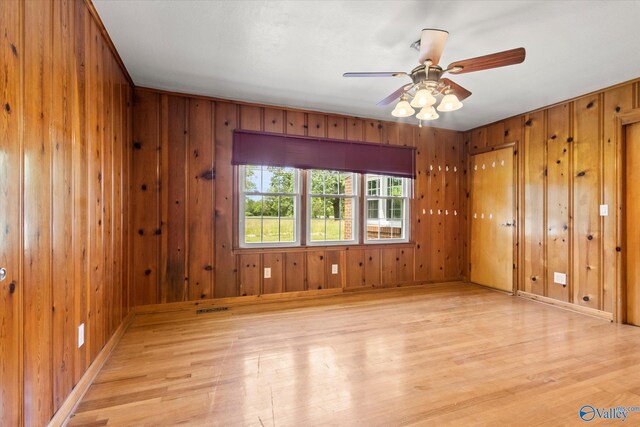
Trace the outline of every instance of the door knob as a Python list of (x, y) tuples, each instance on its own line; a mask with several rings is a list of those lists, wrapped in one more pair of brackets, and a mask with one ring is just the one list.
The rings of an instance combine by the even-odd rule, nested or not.
[(7, 276), (7, 272), (6, 268), (0, 268), (0, 282), (4, 280), (5, 280), (6, 276)]

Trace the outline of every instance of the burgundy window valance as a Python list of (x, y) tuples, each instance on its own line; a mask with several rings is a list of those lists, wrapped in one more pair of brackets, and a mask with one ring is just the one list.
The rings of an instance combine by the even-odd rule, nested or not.
[(232, 165), (256, 165), (293, 167), (303, 169), (314, 169), (344, 171), (360, 173), (379, 174), (410, 178), (415, 178), (415, 148), (411, 147), (366, 143), (332, 139), (297, 136), (244, 130), (234, 130)]

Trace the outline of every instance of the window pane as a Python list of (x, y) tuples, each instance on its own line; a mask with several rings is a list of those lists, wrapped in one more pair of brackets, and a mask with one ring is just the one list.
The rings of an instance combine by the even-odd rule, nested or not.
[(279, 196), (279, 218), (294, 218), (294, 197), (286, 196)]
[(311, 181), (311, 194), (324, 194), (324, 171), (317, 171), (313, 170), (309, 172), (309, 178)]
[(378, 200), (368, 200), (367, 205), (367, 219), (376, 219), (376, 221), (379, 217), (379, 207), (380, 201)]
[(262, 220), (260, 217), (254, 218), (256, 217), (250, 217), (245, 219), (245, 242), (250, 243), (257, 243), (261, 241), (261, 232), (262, 234), (261, 227)]
[(328, 171), (325, 174), (325, 194), (329, 194), (333, 195), (340, 194), (339, 189), (340, 173)]
[(280, 221), (276, 218), (263, 218), (263, 227), (262, 242), (279, 242), (280, 226)]
[(340, 231), (342, 221), (338, 219), (328, 219), (326, 222), (326, 235), (324, 240), (330, 241), (334, 241), (343, 240)]
[(379, 177), (375, 176), (368, 176), (367, 179), (367, 195), (374, 196), (375, 196), (379, 195)]
[(275, 167), (266, 167), (263, 171), (263, 191), (273, 193), (294, 193), (295, 175), (295, 170), (291, 168)]
[(325, 240), (325, 219), (316, 219), (312, 218), (310, 226), (310, 241), (320, 241)]
[(402, 238), (403, 236), (403, 231), (402, 233), (403, 227), (403, 222), (404, 221), (400, 220), (398, 221), (394, 221), (392, 225), (391, 226), (391, 238)]
[(326, 218), (338, 219), (343, 217), (344, 211), (344, 207), (342, 203), (341, 204), (342, 199), (334, 197), (325, 197), (326, 211)]
[(250, 192), (258, 192), (261, 188), (261, 168), (258, 166), (245, 166), (245, 191)]
[(262, 216), (262, 196), (245, 196), (245, 217), (258, 217)]
[(343, 221), (341, 221), (340, 228), (340, 234), (344, 240), (353, 240), (354, 238), (354, 222), (350, 219), (346, 219)]
[(294, 222), (294, 218), (281, 218), (280, 223), (280, 242), (295, 242)]

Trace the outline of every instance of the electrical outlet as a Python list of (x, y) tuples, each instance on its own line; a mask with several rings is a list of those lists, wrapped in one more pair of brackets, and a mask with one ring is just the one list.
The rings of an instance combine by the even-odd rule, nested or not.
[(84, 331), (85, 327), (84, 323), (83, 323), (79, 325), (78, 330), (78, 348), (82, 347), (84, 344), (85, 337), (84, 336)]
[(566, 285), (567, 284), (566, 279), (566, 274), (557, 272), (554, 272), (554, 283), (562, 285)]
[(332, 264), (332, 274), (338, 274), (338, 264)]
[(264, 278), (267, 279), (271, 278), (271, 269), (272, 268), (266, 267), (264, 269)]
[(608, 206), (607, 204), (603, 204), (599, 206), (600, 216), (608, 216)]

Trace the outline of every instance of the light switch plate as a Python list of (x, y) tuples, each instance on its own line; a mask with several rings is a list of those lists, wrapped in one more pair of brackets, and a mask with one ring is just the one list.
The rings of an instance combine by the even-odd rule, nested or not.
[(608, 206), (607, 204), (603, 204), (599, 206), (600, 216), (608, 216)]
[(557, 272), (554, 272), (554, 283), (562, 285), (566, 285), (566, 274)]
[(332, 274), (338, 274), (338, 264), (332, 264)]
[(78, 348), (82, 347), (84, 343), (84, 330), (85, 326), (83, 322), (82, 324), (79, 325), (78, 330)]
[(267, 279), (271, 278), (271, 269), (272, 268), (266, 267), (264, 269), (264, 278)]

